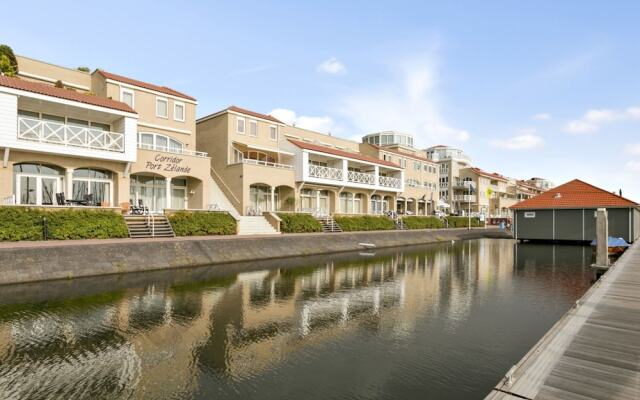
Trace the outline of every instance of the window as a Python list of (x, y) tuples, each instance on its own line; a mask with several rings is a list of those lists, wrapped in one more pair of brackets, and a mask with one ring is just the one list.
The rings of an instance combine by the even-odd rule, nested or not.
[(183, 153), (184, 145), (179, 141), (164, 135), (152, 133), (140, 133), (138, 137), (138, 147), (144, 149), (161, 151), (174, 153), (181, 154)]
[(399, 159), (399, 164), (402, 168), (406, 168), (406, 159), (402, 158)]
[(239, 134), (245, 134), (245, 119), (241, 117), (237, 117), (236, 120), (236, 132)]
[(14, 182), (14, 192), (17, 204), (42, 205), (52, 205), (57, 203), (56, 198), (56, 194), (63, 191), (63, 185), (64, 169), (51, 165), (23, 163), (25, 164), (14, 164), (13, 171), (15, 175)]
[(525, 212), (524, 215), (525, 218), (534, 218), (536, 217), (536, 213), (534, 212)]
[(111, 172), (103, 170), (86, 168), (75, 169), (73, 173), (72, 190), (72, 196), (73, 200), (84, 200), (86, 195), (92, 195), (94, 204), (106, 205), (111, 203), (111, 196), (112, 174)]
[(135, 103), (134, 96), (134, 91), (122, 88), (121, 87), (120, 96), (120, 101), (128, 105), (132, 108), (134, 108)]
[(249, 123), (250, 126), (249, 135), (253, 137), (257, 137), (258, 135), (258, 125), (256, 120), (250, 120)]
[(384, 153), (383, 154), (383, 160), (387, 161), (391, 161), (392, 159), (391, 155)]
[(162, 118), (168, 118), (168, 100), (164, 98), (157, 97), (156, 100), (156, 116)]
[(413, 166), (414, 164), (414, 170), (419, 171), (420, 171), (421, 167), (421, 163), (419, 162), (414, 161)]
[(270, 126), (269, 129), (270, 135), (270, 139), (276, 141), (278, 140), (278, 138), (277, 127), (275, 126)]
[(174, 120), (182, 122), (186, 121), (185, 120), (185, 107), (184, 103), (178, 102), (174, 102)]

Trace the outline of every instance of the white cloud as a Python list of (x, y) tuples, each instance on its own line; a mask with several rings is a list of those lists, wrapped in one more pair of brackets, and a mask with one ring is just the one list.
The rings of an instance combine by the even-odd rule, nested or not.
[(627, 169), (635, 173), (640, 173), (640, 161), (628, 161), (626, 164)]
[(326, 73), (335, 75), (336, 74), (342, 74), (346, 73), (346, 68), (336, 57), (332, 57), (320, 63), (317, 67), (318, 71)]
[(443, 143), (468, 141), (470, 135), (466, 130), (455, 128), (445, 121), (440, 109), (441, 101), (438, 94), (438, 73), (435, 52), (431, 51), (420, 57), (400, 61), (390, 66), (390, 77), (385, 77), (383, 83), (350, 91), (337, 102), (337, 111), (357, 134), (363, 134), (385, 130), (394, 130), (414, 134), (417, 146), (425, 146)]
[(549, 113), (539, 113), (531, 116), (531, 119), (538, 120), (548, 120), (552, 118), (551, 114)]
[(335, 121), (330, 116), (297, 116), (293, 110), (280, 108), (272, 110), (269, 114), (287, 124), (323, 133), (329, 133), (336, 129)]
[(628, 144), (625, 148), (625, 152), (628, 154), (636, 156), (640, 156), (640, 142), (636, 143), (632, 143)]
[(578, 134), (596, 132), (600, 130), (601, 126), (607, 124), (619, 121), (640, 119), (640, 107), (632, 106), (623, 110), (597, 109), (588, 110), (580, 119), (569, 121), (565, 126), (564, 130), (569, 133)]
[(544, 146), (545, 141), (541, 136), (537, 135), (535, 130), (531, 129), (524, 129), (519, 131), (517, 135), (504, 139), (495, 139), (490, 142), (490, 146), (497, 148), (508, 150), (530, 150)]

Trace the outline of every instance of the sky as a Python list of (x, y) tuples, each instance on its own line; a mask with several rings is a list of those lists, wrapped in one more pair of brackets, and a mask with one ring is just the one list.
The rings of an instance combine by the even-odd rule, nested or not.
[(516, 178), (545, 177), (559, 184), (577, 177), (610, 191), (622, 189), (624, 196), (640, 202), (640, 23), (640, 1), (598, 1), (455, 1), (295, 1), (209, 1), (205, 2), (111, 1), (79, 6), (77, 1), (10, 2), (2, 6), (5, 16), (0, 42), (11, 45), (15, 53), (65, 66), (98, 68), (180, 90), (198, 99), (198, 117), (235, 105), (276, 116), (288, 123), (355, 140), (368, 133), (384, 130), (396, 130), (414, 134), (419, 149), (442, 143), (464, 149), (479, 168)]

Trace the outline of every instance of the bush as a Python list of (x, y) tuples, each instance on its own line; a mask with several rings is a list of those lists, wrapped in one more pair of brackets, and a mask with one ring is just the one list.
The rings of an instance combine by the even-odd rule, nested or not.
[(51, 210), (35, 208), (13, 207), (0, 207), (0, 241), (43, 240), (43, 219), (47, 218), (48, 238), (57, 240), (74, 239), (92, 239), (123, 238), (128, 237), (128, 231), (122, 215), (107, 210), (79, 209), (71, 209)]
[(362, 231), (385, 230), (395, 230), (395, 223), (389, 218), (382, 216), (370, 216), (366, 215), (364, 216), (337, 216), (334, 218), (343, 231)]
[(236, 234), (236, 220), (229, 214), (225, 212), (179, 211), (167, 216), (170, 222), (174, 231), (177, 236), (197, 236), (220, 235), (232, 235)]
[(0, 72), (1, 72), (8, 76), (15, 76), (18, 72), (18, 65), (17, 60), (13, 51), (11, 47), (6, 45), (0, 45)]
[[(448, 228), (457, 228), (468, 227), (469, 223), (468, 217), (460, 217), (450, 216), (446, 218), (448, 222)], [(471, 217), (471, 227), (480, 227), (484, 226), (477, 217)]]
[(415, 216), (408, 216), (403, 218), (404, 225), (408, 229), (438, 229), (444, 227), (444, 223), (441, 219), (437, 217)]
[(281, 221), (280, 228), (282, 233), (298, 233), (321, 232), (323, 231), (322, 226), (312, 215), (301, 213), (279, 213), (277, 214)]

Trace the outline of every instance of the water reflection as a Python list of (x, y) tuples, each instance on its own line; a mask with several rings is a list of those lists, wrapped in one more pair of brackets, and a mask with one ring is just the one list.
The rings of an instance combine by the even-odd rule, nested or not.
[(62, 283), (9, 287), (0, 296), (0, 353), (0, 397), (16, 399), (103, 398), (161, 399), (180, 398), (421, 398), (479, 398), (498, 380), (589, 286), (590, 248), (566, 246), (517, 245), (508, 240), (480, 240), (379, 252), (374, 258), (355, 255), (291, 260), (261, 270), (259, 265), (245, 266), (242, 272), (232, 272), (235, 267), (214, 267), (167, 278), (165, 273), (118, 277), (73, 281), (73, 291)]

